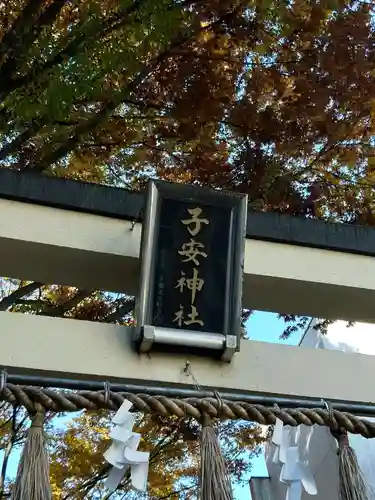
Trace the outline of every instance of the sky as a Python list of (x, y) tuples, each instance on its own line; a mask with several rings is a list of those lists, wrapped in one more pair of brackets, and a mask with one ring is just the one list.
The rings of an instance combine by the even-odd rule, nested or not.
[[(249, 337), (252, 340), (268, 342), (277, 342), (292, 345), (298, 345), (302, 333), (293, 334), (288, 340), (280, 340), (279, 338), (285, 327), (285, 324), (283, 320), (278, 319), (277, 314), (262, 312), (255, 312), (249, 319), (246, 326)], [(235, 500), (250, 500), (251, 498), (248, 482), (251, 476), (268, 476), (263, 455), (252, 460), (251, 469), (246, 476), (242, 479), (247, 481), (242, 485), (234, 485), (234, 490)], [(8, 469), (10, 477), (15, 477), (20, 454), (20, 449), (12, 454), (9, 462)], [(61, 419), (61, 426), (70, 418), (65, 417)], [(2, 463), (3, 453), (0, 451), (0, 464)]]
[[(284, 331), (285, 325), (284, 321), (278, 318), (277, 314), (258, 311), (254, 313), (249, 319), (247, 323), (247, 331), (250, 339), (259, 341), (288, 344), (291, 345), (298, 345), (301, 337), (301, 333), (293, 333), (288, 340), (280, 340), (280, 334)], [(261, 477), (268, 476), (263, 454), (253, 460), (247, 477), (242, 478), (247, 480), (244, 486), (234, 485), (234, 492), (235, 500), (250, 500), (251, 496), (248, 482), (251, 477)]]

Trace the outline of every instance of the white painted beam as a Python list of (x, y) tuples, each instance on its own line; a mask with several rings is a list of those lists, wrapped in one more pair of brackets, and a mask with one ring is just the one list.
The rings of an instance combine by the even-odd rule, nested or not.
[(66, 319), (2, 312), (0, 316), (0, 365), (11, 371), (31, 375), (63, 376), (67, 378), (85, 378), (120, 382), (167, 385), (178, 384), (184, 386), (194, 385), (194, 381), (183, 372), (188, 359), (195, 378), (203, 388), (211, 388), (257, 392), (290, 396), (346, 400), (350, 402), (364, 401), (375, 404), (375, 395), (371, 384), (363, 384), (363, 380), (371, 380), (375, 369), (375, 357), (371, 356), (250, 341), (243, 341), (240, 351), (229, 364), (204, 358), (173, 354), (152, 353), (148, 355), (139, 355), (134, 351), (130, 341), (131, 333), (129, 328), (119, 326)]
[[(139, 256), (141, 225), (137, 223), (132, 230), (132, 222), (106, 217), (0, 199), (0, 276), (6, 276), (76, 286), (87, 289), (99, 289), (136, 294), (139, 274)], [(244, 273), (244, 306), (257, 309), (322, 317), (375, 322), (375, 259), (369, 256), (247, 239), (246, 244)]]
[(138, 279), (138, 260), (140, 244), (141, 227), (138, 223), (133, 229), (130, 222), (117, 219), (19, 202), (0, 199), (0, 275), (39, 281), (50, 284), (72, 285), (87, 289), (100, 289), (108, 291), (135, 293)]

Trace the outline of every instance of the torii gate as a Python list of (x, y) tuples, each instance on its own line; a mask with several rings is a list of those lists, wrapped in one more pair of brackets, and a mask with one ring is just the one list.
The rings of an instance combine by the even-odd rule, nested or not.
[[(160, 352), (140, 354), (135, 351), (131, 341), (132, 335), (123, 326), (2, 312), (0, 316), (0, 365), (11, 373), (58, 378), (68, 387), (74, 387), (73, 381), (104, 382), (150, 386), (166, 387), (182, 393), (193, 388), (194, 382), (184, 369), (188, 361), (200, 385), (206, 389), (218, 390), (223, 394), (241, 394), (249, 400), (267, 396), (296, 399), (296, 405), (304, 398), (341, 401), (343, 406), (365, 402), (372, 407), (375, 403), (371, 381), (375, 368), (375, 359), (370, 356), (277, 345), (254, 341), (242, 341), (240, 350), (229, 363), (182, 353), (173, 355)], [(116, 188), (5, 171), (0, 171), (0, 275), (37, 281), (134, 294), (139, 280), (139, 257), (141, 238), (141, 225), (138, 221), (143, 204), (143, 195)], [(248, 212), (244, 266), (243, 305), (256, 309), (369, 322), (375, 322), (375, 229), (310, 220), (278, 214)]]

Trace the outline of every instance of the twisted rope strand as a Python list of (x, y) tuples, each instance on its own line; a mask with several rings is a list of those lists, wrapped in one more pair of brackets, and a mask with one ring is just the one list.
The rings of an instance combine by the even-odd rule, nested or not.
[(329, 411), (320, 408), (312, 409), (301, 408), (295, 409), (284, 409), (243, 402), (236, 402), (224, 400), (220, 401), (216, 398), (201, 398), (197, 397), (181, 399), (124, 392), (111, 392), (107, 394), (102, 391), (67, 391), (29, 386), (21, 386), (8, 383), (3, 387), (0, 396), (0, 400), (5, 401), (15, 406), (21, 405), (31, 412), (35, 411), (35, 403), (39, 403), (47, 410), (53, 412), (74, 412), (86, 409), (91, 410), (106, 409), (116, 411), (126, 399), (133, 403), (133, 410), (148, 413), (156, 413), (162, 416), (192, 417), (200, 421), (204, 412), (213, 418), (254, 421), (264, 425), (274, 424), (277, 416), (285, 424), (295, 427), (301, 424), (309, 426), (315, 425), (326, 426), (336, 431), (341, 427), (353, 434), (360, 434), (367, 438), (375, 437), (375, 423), (360, 418), (348, 413), (335, 410)]

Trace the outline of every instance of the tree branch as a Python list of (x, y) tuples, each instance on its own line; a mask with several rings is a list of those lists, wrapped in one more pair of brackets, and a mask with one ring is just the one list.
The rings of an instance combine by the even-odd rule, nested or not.
[(19, 288), (13, 292), (9, 295), (3, 298), (0, 302), (0, 311), (5, 311), (19, 300), (23, 298), (23, 297), (32, 293), (42, 286), (43, 286), (43, 283), (37, 282), (33, 282), (29, 284)]
[[(8, 37), (11, 44), (7, 46), (10, 52), (6, 61), (1, 68), (1, 88), (6, 88), (11, 85), (12, 79), (24, 55), (29, 49), (40, 33), (40, 32), (46, 25), (53, 24), (66, 0), (56, 0), (49, 4), (42, 13), (39, 18), (35, 19), (36, 15), (40, 12), (40, 8), (44, 2), (41, 0), (32, 0), (24, 10), (15, 24), (15, 29), (12, 29)], [(26, 24), (26, 30), (23, 29)]]
[(78, 486), (72, 491), (71, 491), (61, 499), (63, 500), (67, 500), (70, 498), (74, 497), (75, 494), (83, 490), (89, 489), (88, 491), (96, 485), (98, 481), (99, 481), (105, 478), (111, 466), (109, 464), (105, 464), (101, 470), (96, 474), (92, 477), (91, 477)]
[[(72, 57), (78, 54), (80, 48), (86, 41), (101, 40), (113, 31), (125, 25), (128, 21), (128, 17), (136, 11), (145, 0), (135, 0), (132, 5), (118, 13), (114, 14), (111, 18), (103, 22), (99, 26), (94, 26), (90, 33), (83, 34), (81, 33), (67, 44), (63, 49), (43, 64), (34, 64), (27, 74), (15, 79), (12, 79), (15, 69), (11, 68), (9, 69), (4, 66), (4, 73), (8, 72), (7, 77), (4, 77), (0, 84), (0, 89), (2, 100), (12, 92), (23, 87), (40, 78), (50, 70), (62, 63), (68, 58)], [(57, 0), (50, 6), (51, 10), (57, 1), (64, 4), (65, 0)], [(16, 59), (13, 64), (16, 64)]]
[(12, 421), (11, 434), (5, 449), (1, 471), (0, 480), (0, 499), (3, 494), (6, 477), (7, 468), (9, 459), (13, 448), (16, 435), (16, 424), (17, 408), (15, 407), (13, 408)]
[(8, 51), (11, 51), (12, 55), (15, 51), (16, 47), (18, 47), (20, 39), (25, 28), (25, 24), (30, 29), (33, 23), (34, 19), (36, 15), (39, 11), (44, 1), (45, 0), (29, 0), (24, 8), (13, 24), (8, 30), (1, 41), (0, 60), (0, 68)]
[(6, 159), (6, 157), (12, 154), (17, 152), (23, 145), (42, 129), (45, 124), (46, 123), (32, 122), (29, 126), (14, 139), (10, 142), (4, 145), (4, 147), (0, 151), (0, 161)]
[(25, 422), (28, 416), (23, 417), (18, 426), (16, 420), (17, 419), (18, 407), (13, 407), (13, 413), (11, 418), (12, 422), (11, 433), (10, 438), (5, 449), (4, 454), (0, 477), (0, 498), (4, 497), (4, 489), (6, 477), (7, 470), (9, 459), (15, 444), (17, 440), (17, 434)]
[[(159, 65), (163, 61), (174, 55), (174, 51), (199, 33), (209, 30), (215, 25), (221, 23), (221, 18), (206, 26), (202, 27), (188, 34), (179, 36), (171, 42), (168, 48), (149, 62), (123, 91), (115, 95), (110, 102), (103, 103), (98, 112), (90, 118), (83, 120), (76, 128), (72, 135), (61, 142), (56, 146), (52, 136), (49, 146), (42, 147), (30, 158), (27, 152), (21, 154), (18, 163), (12, 166), (12, 168), (23, 171), (30, 169), (31, 170), (40, 172), (44, 171), (75, 148), (87, 134), (108, 119), (112, 112), (123, 102), (130, 104), (136, 104), (129, 97), (143, 80), (153, 72)], [(20, 146), (22, 138), (20, 138), (7, 147), (7, 151), (13, 151)], [(138, 0), (125, 12), (128, 13), (132, 10), (135, 10), (141, 0)], [(77, 38), (72, 43), (77, 44)], [(12, 91), (9, 87), (6, 92)]]
[[(28, 166), (32, 171), (43, 172), (76, 147), (82, 138), (104, 121), (107, 120), (111, 113), (122, 103), (124, 99), (128, 99), (137, 87), (149, 76), (153, 73), (160, 63), (172, 56), (175, 48), (181, 46), (196, 35), (197, 31), (187, 35), (180, 36), (174, 39), (166, 50), (154, 58), (142, 69), (128, 86), (121, 92), (113, 97), (113, 100), (108, 103), (103, 104), (99, 112), (90, 119), (86, 120), (76, 128), (74, 135), (61, 144), (55, 149), (43, 154), (31, 164)], [(21, 169), (27, 168), (27, 158), (23, 157), (17, 164), (16, 168)], [(207, 31), (210, 26), (206, 26), (197, 32)]]
[(71, 310), (81, 302), (92, 295), (95, 292), (91, 291), (79, 291), (75, 296), (69, 299), (62, 304), (54, 307), (50, 307), (41, 313), (39, 314), (43, 316), (57, 317), (61, 317), (67, 312)]
[(181, 489), (177, 491), (173, 491), (170, 493), (160, 497), (159, 495), (158, 500), (164, 500), (173, 496), (178, 495), (181, 493), (191, 490), (197, 487), (195, 486), (197, 485), (192, 485), (192, 486), (181, 488)]
[(105, 321), (112, 322), (117, 321), (124, 317), (125, 315), (130, 313), (134, 308), (135, 305), (134, 300), (132, 300), (123, 305), (118, 308), (113, 312), (106, 316)]

